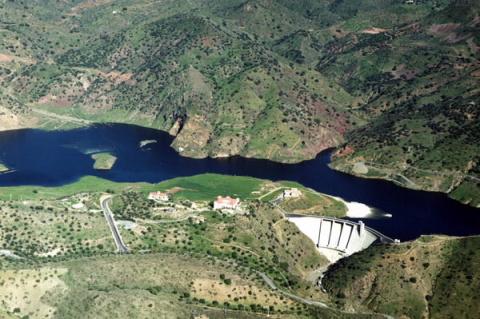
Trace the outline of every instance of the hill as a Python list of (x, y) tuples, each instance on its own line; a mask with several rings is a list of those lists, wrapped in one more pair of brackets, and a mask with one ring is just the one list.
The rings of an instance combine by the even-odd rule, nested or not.
[[(474, 318), (478, 311), (478, 289), (479, 237), (458, 238), (441, 236), (424, 236), (412, 242), (375, 245), (361, 252), (345, 258), (332, 265), (316, 248), (313, 242), (268, 201), (278, 195), (280, 190), (294, 186), (301, 189), (304, 195), (286, 203), (288, 209), (311, 214), (312, 209), (325, 216), (338, 216), (346, 212), (341, 201), (313, 192), (293, 182), (274, 182), (247, 177), (206, 174), (173, 179), (156, 184), (140, 183), (117, 183), (93, 177), (87, 177), (73, 184), (52, 188), (31, 186), (2, 188), (0, 194), (1, 209), (0, 295), (4, 296), (0, 311), (1, 317), (56, 318), (145, 318), (149, 317), (206, 318), (263, 318), (266, 314), (276, 318), (384, 318), (385, 314), (407, 318)], [(113, 197), (110, 203), (121, 236), (131, 251), (125, 254), (115, 253), (116, 245), (99, 201), (107, 194)], [(212, 202), (218, 194), (241, 197), (240, 207), (232, 211), (212, 210)], [(170, 201), (154, 201), (146, 198), (152, 190), (168, 192)], [(329, 265), (328, 270), (318, 286), (318, 279)]]
[[(24, 186), (1, 189), (1, 207), (0, 295), (5, 296), (0, 309), (2, 316), (48, 318), (150, 318), (154, 317), (181, 318), (261, 318), (268, 314), (276, 318), (381, 318), (376, 313), (354, 314), (343, 313), (331, 308), (310, 305), (297, 296), (326, 303), (329, 299), (316, 284), (317, 273), (328, 264), (328, 260), (317, 251), (313, 242), (288, 221), (278, 209), (262, 199), (278, 192), (278, 188), (303, 187), (291, 182), (274, 182), (246, 177), (207, 174), (170, 180), (153, 185), (145, 183), (116, 183), (89, 176), (74, 184), (53, 188)], [(127, 254), (117, 254), (113, 238), (99, 202), (106, 193), (113, 196), (110, 204), (122, 238), (131, 251)], [(220, 194), (242, 197), (240, 207), (234, 211), (212, 211), (212, 201)], [(159, 189), (169, 193), (170, 200), (166, 202), (147, 200), (150, 191)], [(305, 197), (311, 205), (331, 205), (333, 200), (320, 196), (315, 200)], [(324, 208), (323, 214), (338, 213), (340, 202), (336, 200), (333, 209)], [(278, 288), (274, 289), (266, 278)]]
[(418, 240), (397, 245), (390, 245), (372, 246), (365, 250), (340, 261), (329, 269), (322, 282), (325, 289), (337, 299), (337, 304), (349, 309), (359, 310), (371, 309), (397, 317), (406, 318), (475, 318), (479, 313), (478, 295), (479, 283), (478, 278), (475, 274), (480, 256), (478, 251), (479, 237), (456, 238), (437, 236), (422, 236)]
[(479, 200), (478, 173), (479, 152), (478, 121), (479, 31), (478, 4), (474, 2), (421, 0), (412, 3), (396, 0), (328, 0), (322, 1), (304, 0), (294, 3), (282, 0), (175, 1), (131, 0), (109, 1), (39, 1), (27, 4), (10, 1), (1, 4), (0, 35), (5, 44), (0, 51), (0, 129), (31, 127), (50, 129), (65, 129), (92, 122), (121, 122), (142, 125), (168, 131), (177, 138), (171, 145), (183, 155), (193, 157), (242, 155), (284, 162), (296, 162), (314, 157), (324, 149), (340, 146), (344, 148), (332, 165), (337, 169), (350, 172), (355, 163), (368, 163), (372, 169), (363, 176), (395, 179), (405, 186), (452, 193), (452, 197), (476, 206)]
[[(480, 193), (478, 168), (480, 137), (478, 77), (477, 51), (474, 38), (478, 37), (477, 19), (478, 15), (478, 4), (455, 3), (433, 14), (428, 15), (422, 23), (414, 23), (392, 31), (378, 31), (377, 35), (356, 43), (349, 42), (349, 51), (357, 49), (357, 56), (361, 53), (366, 57), (355, 61), (349, 53), (337, 54), (327, 63), (318, 65), (324, 73), (330, 72), (339, 78), (348, 73), (348, 79), (342, 79), (350, 93), (363, 96), (363, 103), (358, 105), (371, 119), (367, 125), (346, 133), (347, 142), (338, 152), (332, 164), (333, 168), (367, 177), (391, 179), (403, 186), (419, 189), (451, 193), (452, 197), (474, 206), (479, 206)], [(367, 168), (360, 172), (354, 169), (355, 164), (366, 164)], [(368, 67), (362, 67), (362, 63), (367, 63)], [(389, 42), (382, 41), (389, 36)]]

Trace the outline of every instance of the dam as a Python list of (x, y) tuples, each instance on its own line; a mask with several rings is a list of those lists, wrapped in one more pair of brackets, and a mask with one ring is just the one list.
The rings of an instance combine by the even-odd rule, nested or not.
[(392, 243), (397, 241), (382, 234), (377, 231), (366, 226), (362, 221), (356, 222), (328, 217), (304, 215), (285, 213), (285, 217), (291, 222), (295, 224), (304, 234), (312, 240), (318, 250), (323, 254), (332, 262), (336, 261), (368, 247), (375, 242), (388, 243)]

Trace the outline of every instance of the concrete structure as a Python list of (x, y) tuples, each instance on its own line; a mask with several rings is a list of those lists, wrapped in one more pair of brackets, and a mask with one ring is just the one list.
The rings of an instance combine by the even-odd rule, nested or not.
[(157, 191), (158, 192), (151, 192), (148, 197), (148, 199), (154, 200), (158, 200), (167, 201), (169, 200), (169, 198), (168, 194)]
[(286, 217), (292, 222), (308, 237), (313, 241), (319, 251), (327, 257), (330, 261), (334, 262), (341, 258), (345, 257), (367, 248), (375, 241), (386, 242), (394, 242), (393, 240), (370, 228), (365, 226), (363, 222), (355, 222), (327, 217), (320, 217), (289, 214)]
[(290, 188), (292, 189), (285, 190), (283, 194), (284, 199), (285, 198), (294, 197), (294, 198), (299, 197), (302, 195), (302, 192), (296, 188)]
[(214, 203), (214, 209), (222, 209), (227, 208), (232, 209), (236, 209), (239, 203), (240, 203), (240, 199), (239, 198), (233, 199), (228, 196), (226, 197), (218, 196), (217, 200)]

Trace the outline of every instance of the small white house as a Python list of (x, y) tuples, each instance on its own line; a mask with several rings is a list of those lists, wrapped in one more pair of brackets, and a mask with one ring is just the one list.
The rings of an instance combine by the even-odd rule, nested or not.
[(228, 196), (226, 197), (218, 196), (217, 200), (214, 203), (214, 209), (222, 209), (226, 208), (235, 209), (237, 208), (239, 203), (240, 203), (240, 199), (239, 198), (233, 199)]
[(302, 195), (302, 192), (296, 188), (290, 188), (292, 189), (285, 190), (283, 194), (284, 199), (285, 198), (294, 197), (294, 198), (299, 197)]
[(167, 193), (162, 193), (158, 191), (156, 192), (151, 192), (148, 197), (148, 199), (155, 200), (169, 201), (169, 197)]

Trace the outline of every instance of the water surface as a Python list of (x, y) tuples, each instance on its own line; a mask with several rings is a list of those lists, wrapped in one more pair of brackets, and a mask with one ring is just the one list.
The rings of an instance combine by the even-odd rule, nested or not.
[[(283, 164), (264, 160), (235, 157), (223, 159), (193, 159), (179, 156), (170, 146), (173, 138), (164, 132), (136, 126), (120, 124), (96, 125), (85, 128), (67, 131), (45, 131), (28, 129), (0, 132), (0, 161), (16, 171), (0, 175), (0, 186), (38, 185), (43, 186), (58, 186), (74, 182), (87, 174), (118, 182), (137, 182), (144, 181), (153, 183), (177, 177), (206, 173), (214, 173), (234, 175), (244, 175), (273, 180), (288, 180), (295, 181), (323, 193), (341, 197), (348, 201), (354, 201), (366, 204), (390, 214), (392, 218), (364, 219), (366, 224), (390, 237), (406, 240), (414, 239), (422, 234), (441, 234), (462, 236), (480, 234), (480, 210), (451, 200), (445, 194), (410, 190), (399, 187), (387, 181), (360, 178), (331, 170), (327, 165), (330, 160), (330, 152), (321, 152), (316, 159), (296, 164)], [(91, 154), (100, 151), (109, 151), (118, 158), (111, 170), (106, 171), (94, 170)], [(157, 140), (140, 148), (140, 142), (146, 140)]]

